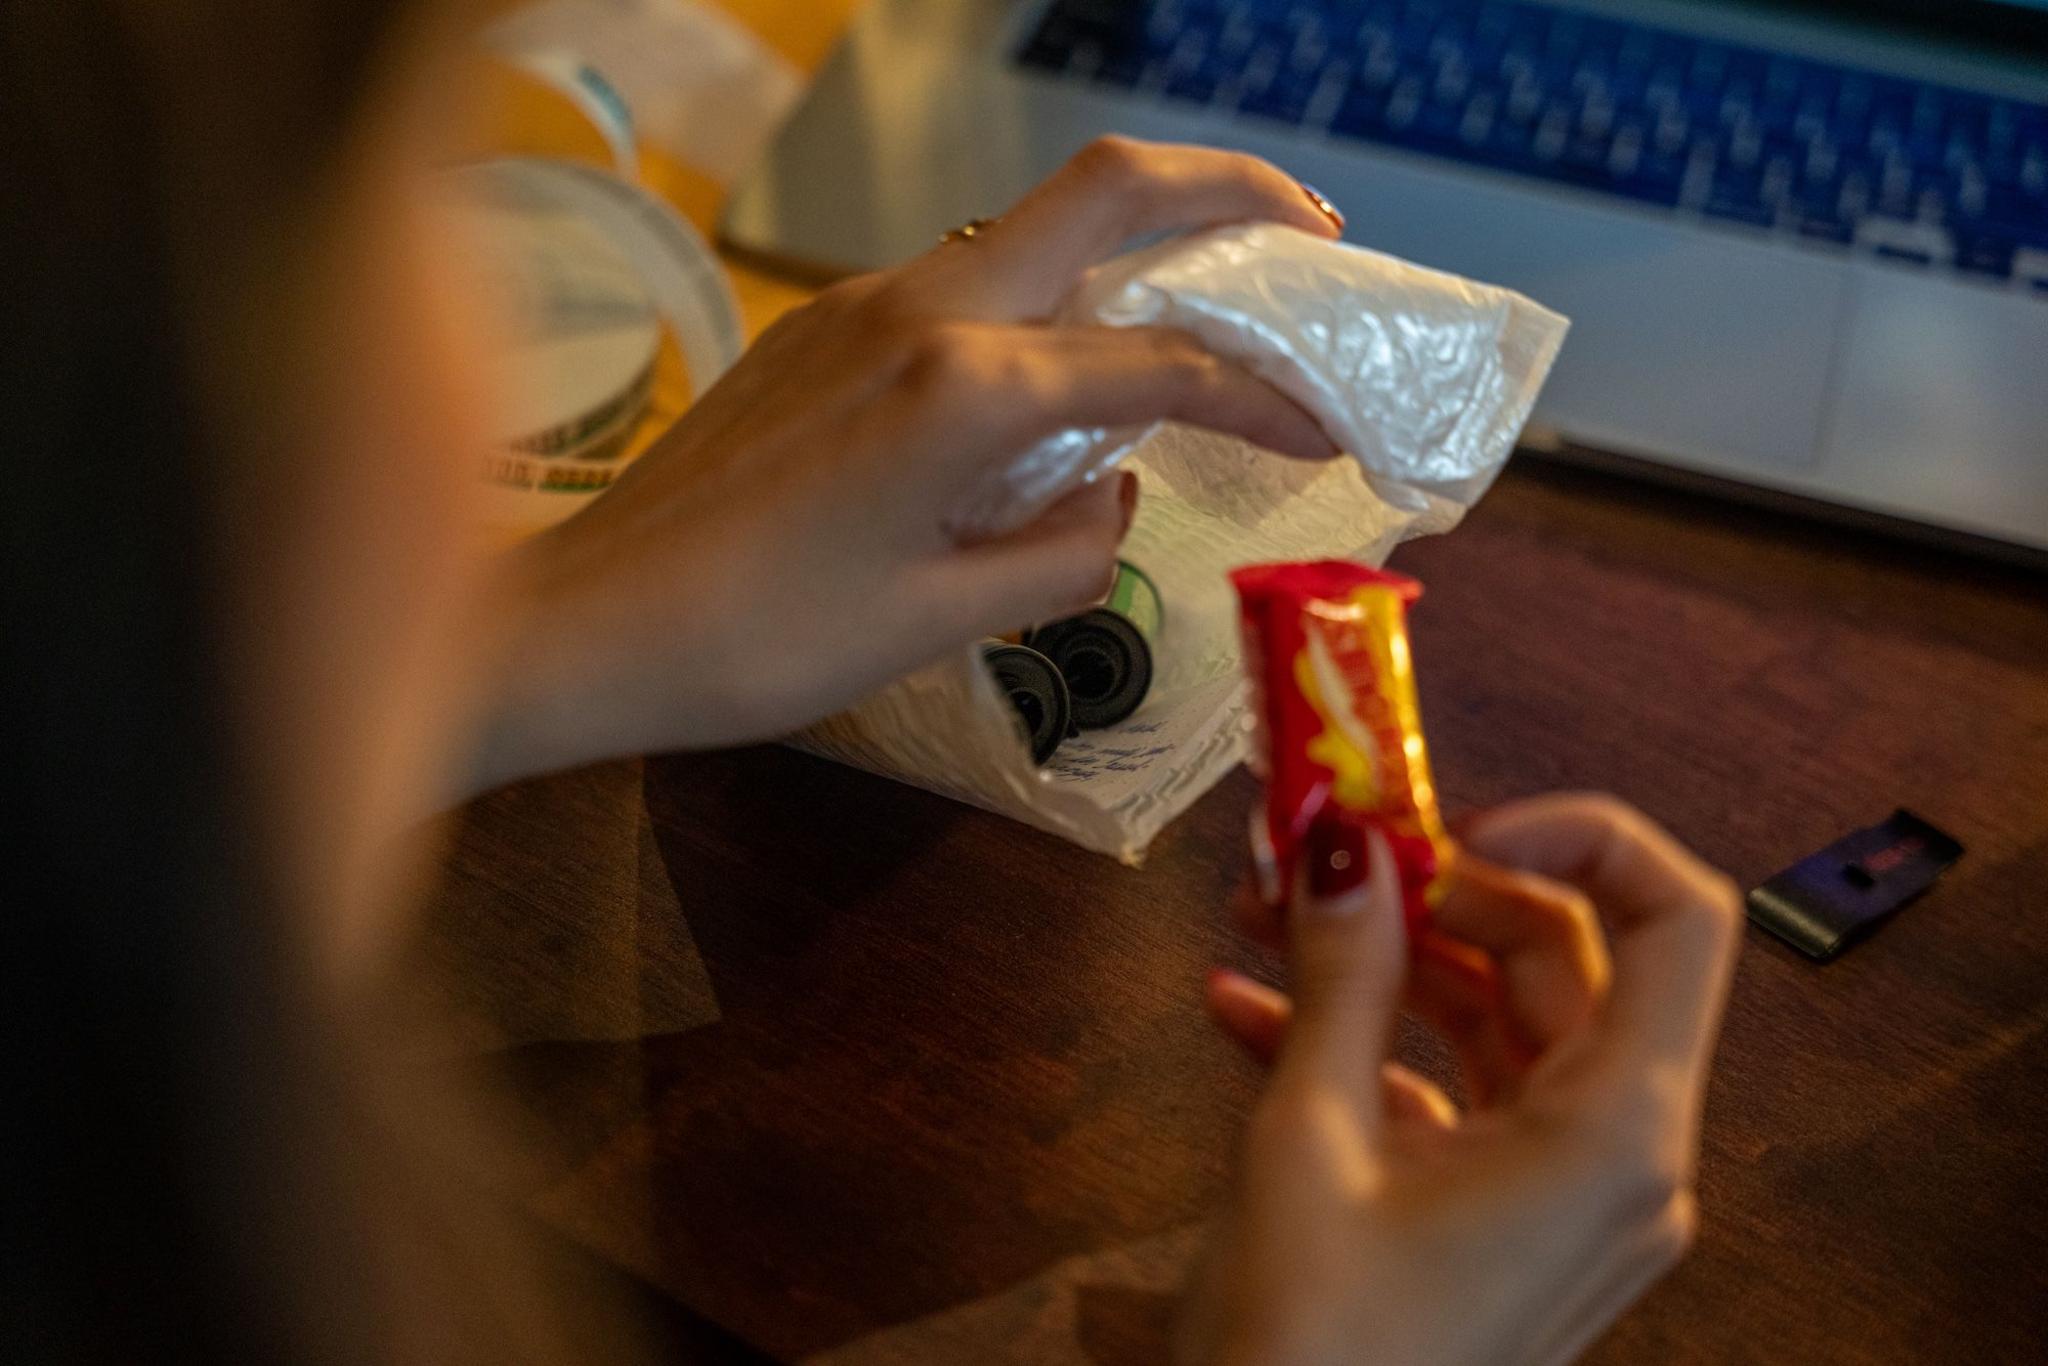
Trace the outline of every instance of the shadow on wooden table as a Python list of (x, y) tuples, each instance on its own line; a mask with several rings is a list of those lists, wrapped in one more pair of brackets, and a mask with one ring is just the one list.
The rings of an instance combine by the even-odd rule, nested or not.
[[(498, 947), (470, 945), (471, 963), (543, 995), (561, 994), (562, 902), (582, 871), (614, 890), (581, 905), (600, 922), (673, 917), (661, 934), (643, 926), (621, 942), (658, 942), (685, 922), (717, 1022), (623, 1038), (526, 1037), (495, 1051), (531, 1133), (519, 1189), (536, 1217), (575, 1243), (779, 1357), (798, 1358), (1000, 1295), (1052, 1267), (1072, 1263), (1085, 1280), (1090, 1255), (1189, 1226), (1214, 1203), (1252, 1087), (1251, 1069), (1201, 1018), (1198, 984), (1205, 966), (1233, 952), (1221, 907), (1243, 859), (1236, 840), (1179, 835), (1172, 871), (1148, 876), (951, 802), (781, 749), (649, 760), (629, 795), (615, 766), (500, 795), (471, 812), (458, 839), (453, 880), (495, 869), (453, 900), (509, 898), (513, 910), (454, 917), (466, 932), (501, 935)], [(1103, 1283), (1080, 1300), (1075, 1327), (1106, 1350), (1165, 1321), (1158, 1290)], [(516, 847), (559, 820), (599, 825), (603, 859), (572, 838), (547, 857), (521, 858)], [(1238, 831), (1250, 786), (1232, 783), (1204, 824)], [(645, 995), (637, 973), (607, 959), (594, 990)], [(559, 902), (550, 934), (508, 925), (539, 899)]]

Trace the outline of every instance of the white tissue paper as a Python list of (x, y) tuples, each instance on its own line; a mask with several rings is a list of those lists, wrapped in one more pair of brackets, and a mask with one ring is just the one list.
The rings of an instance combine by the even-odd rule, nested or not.
[(1343, 557), (1380, 565), (1401, 540), (1451, 529), (1504, 465), (1562, 342), (1568, 321), (1523, 296), (1275, 225), (1257, 224), (1209, 230), (1118, 257), (1091, 272), (1060, 310), (1058, 322), (1174, 326), (1249, 368), (1302, 405), (1351, 458), (1309, 463), (1262, 451), (1240, 440), (1170, 423), (1138, 430), (1063, 432), (994, 471), (950, 519), (963, 541), (1024, 525), (1070, 489), (1126, 461), (1141, 472), (1143, 496), (1122, 557), (1145, 570), (1162, 593), (1166, 621), (1154, 645), (1155, 678), (1148, 699), (1127, 722), (1066, 740), (1045, 770), (1031, 764), (1016, 718), (972, 648), (888, 687), (798, 738), (800, 747), (1010, 816), (1133, 863), (1156, 833), (1245, 757), (1250, 727), (1227, 570), (1250, 561)]

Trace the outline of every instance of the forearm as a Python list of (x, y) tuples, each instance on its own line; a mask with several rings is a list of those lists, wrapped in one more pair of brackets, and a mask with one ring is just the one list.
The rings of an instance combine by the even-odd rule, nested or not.
[(800, 671), (758, 666), (760, 623), (722, 610), (734, 581), (754, 572), (706, 529), (662, 524), (650, 531), (615, 509), (594, 508), (513, 550), (496, 565), (484, 600), (496, 644), (479, 676), (477, 739), (452, 799), (461, 800), (523, 778), (645, 752), (702, 749), (768, 738), (815, 718), (809, 688), (792, 700), (781, 695)]

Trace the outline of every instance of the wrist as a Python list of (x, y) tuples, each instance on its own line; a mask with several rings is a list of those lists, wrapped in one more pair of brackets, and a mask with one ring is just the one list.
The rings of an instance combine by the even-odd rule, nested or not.
[(525, 778), (614, 757), (633, 748), (603, 685), (608, 671), (601, 657), (599, 623), (576, 605), (573, 578), (564, 572), (555, 535), (548, 532), (505, 553), (493, 568), (483, 607), (495, 626), (494, 647), (481, 659), (478, 686), (481, 715), (476, 744), (467, 769), (465, 798)]

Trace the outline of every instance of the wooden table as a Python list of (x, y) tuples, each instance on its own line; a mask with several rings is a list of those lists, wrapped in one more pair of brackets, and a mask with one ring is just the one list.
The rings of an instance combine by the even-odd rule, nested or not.
[[(1175, 1275), (1224, 1184), (1257, 1074), (1202, 1018), (1198, 981), (1215, 961), (1276, 970), (1226, 928), (1253, 782), (1236, 773), (1164, 834), (1138, 872), (944, 800), (776, 748), (606, 766), (506, 790), (464, 812), (429, 928), (474, 1040), (503, 1062), (530, 1129), (517, 1194), (544, 1222), (645, 1286), (780, 1360), (1157, 1361)], [(1565, 786), (1613, 789), (1747, 883), (1904, 804), (1958, 835), (1969, 853), (1934, 892), (1841, 961), (1819, 968), (1754, 930), (1743, 954), (1709, 1102), (1700, 1183), (1704, 1225), (1697, 1250), (1589, 1355), (1593, 1362), (2009, 1362), (2041, 1360), (2048, 1318), (2048, 587), (2041, 575), (1522, 459), (1455, 535), (1403, 548), (1393, 562), (1429, 585), (1414, 622), (1423, 700), (1442, 792), (1454, 808)]]

